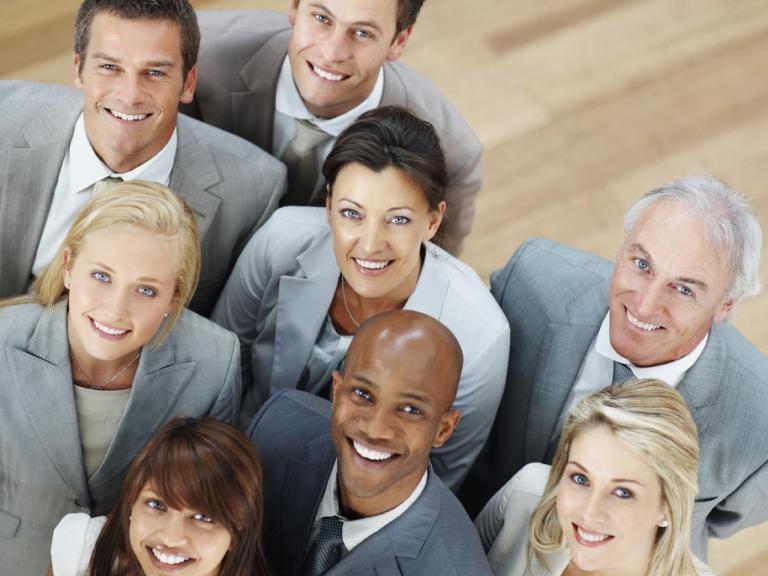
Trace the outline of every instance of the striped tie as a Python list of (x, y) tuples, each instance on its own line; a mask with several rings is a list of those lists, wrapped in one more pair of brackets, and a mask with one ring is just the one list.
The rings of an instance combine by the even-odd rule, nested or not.
[(620, 386), (637, 379), (629, 367), (625, 364), (614, 361), (613, 366), (612, 384), (616, 384)]

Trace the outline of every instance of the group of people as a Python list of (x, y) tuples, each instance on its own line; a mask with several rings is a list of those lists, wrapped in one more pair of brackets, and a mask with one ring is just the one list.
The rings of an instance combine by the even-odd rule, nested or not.
[(768, 360), (727, 322), (739, 300), (757, 292), (763, 232), (743, 197), (713, 177), (681, 177), (646, 194), (629, 210), (615, 263), (544, 239), (528, 240), (492, 278), (491, 291), (458, 256), (471, 225), (482, 174), (482, 147), (466, 123), (429, 80), (396, 61), (405, 49), (423, 0), (289, 0), (289, 15), (257, 10), (195, 13), (187, 0), (83, 0), (74, 25), (75, 88), (14, 81), (0, 82), (0, 298), (0, 552), (3, 574), (73, 576), (180, 574), (215, 575), (429, 574), (707, 576), (707, 542), (768, 519), (768, 444)]

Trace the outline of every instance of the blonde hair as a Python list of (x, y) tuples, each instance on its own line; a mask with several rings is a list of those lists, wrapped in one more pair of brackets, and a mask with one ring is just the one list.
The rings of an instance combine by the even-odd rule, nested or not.
[(658, 380), (645, 379), (622, 386), (614, 385), (585, 397), (568, 414), (551, 468), (544, 494), (532, 515), (529, 527), (529, 561), (532, 550), (541, 564), (544, 554), (560, 551), (565, 544), (556, 509), (557, 490), (568, 460), (570, 448), (575, 438), (583, 432), (601, 426), (607, 426), (619, 441), (641, 454), (659, 478), (668, 527), (659, 528), (648, 574), (674, 574), (678, 576), (696, 576), (690, 545), (691, 518), (697, 487), (699, 452), (697, 428), (684, 400), (674, 388)]
[(153, 339), (155, 345), (159, 344), (167, 335), (191, 299), (197, 286), (200, 272), (200, 245), (199, 234), (194, 214), (185, 202), (164, 186), (153, 182), (134, 180), (115, 184), (105, 191), (93, 196), (78, 214), (54, 258), (33, 284), (31, 297), (15, 298), (3, 304), (7, 305), (35, 301), (49, 308), (67, 296), (68, 291), (64, 284), (65, 254), (68, 250), (71, 262), (77, 258), (89, 234), (96, 231), (122, 225), (131, 225), (164, 237), (164, 243), (176, 260), (176, 281), (174, 302), (161, 330)]

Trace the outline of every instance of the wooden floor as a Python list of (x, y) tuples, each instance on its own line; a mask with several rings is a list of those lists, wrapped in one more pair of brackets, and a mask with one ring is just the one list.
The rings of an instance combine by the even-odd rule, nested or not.
[[(621, 218), (625, 209), (644, 192), (674, 177), (705, 172), (723, 179), (748, 196), (767, 230), (768, 224), (768, 2), (756, 0), (428, 0), (425, 5), (403, 59), (438, 84), (475, 129), (485, 146), (485, 184), (479, 199), (474, 228), (463, 257), (485, 277), (504, 263), (523, 239), (534, 235), (549, 237), (610, 257), (621, 238)], [(0, 9), (0, 77), (69, 83), (72, 77), (71, 52), (72, 20), (80, 0), (3, 0)], [(722, 575), (768, 575), (768, 524), (711, 545), (711, 565)], [(736, 324), (764, 353), (768, 353), (768, 294), (743, 302), (736, 315)], [(240, 7), (287, 9), (288, 0), (192, 0), (197, 9)], [(768, 285), (768, 265), (764, 256), (761, 279)]]

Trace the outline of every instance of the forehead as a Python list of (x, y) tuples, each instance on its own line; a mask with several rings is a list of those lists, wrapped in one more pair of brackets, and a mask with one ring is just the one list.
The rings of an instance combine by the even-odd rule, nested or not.
[(393, 208), (408, 207), (414, 209), (428, 207), (426, 196), (420, 187), (403, 170), (389, 165), (378, 173), (363, 165), (355, 162), (346, 165), (340, 170), (334, 183), (333, 192), (333, 199), (349, 199), (367, 208), (379, 208), (383, 210), (388, 210)]
[(300, 5), (308, 9), (319, 9), (329, 12), (339, 21), (347, 24), (368, 22), (384, 29), (395, 29), (399, 7), (399, 0), (300, 0)]
[(106, 11), (102, 11), (95, 14), (90, 27), (87, 49), (87, 55), (92, 55), (96, 52), (109, 51), (110, 56), (153, 60), (161, 57), (176, 62), (181, 62), (181, 34), (179, 28), (173, 21), (163, 18), (124, 18)]
[(571, 444), (569, 454), (569, 461), (575, 461), (586, 468), (592, 478), (605, 480), (618, 479), (630, 479), (639, 481), (646, 486), (658, 485), (658, 477), (644, 456), (634, 448), (621, 441), (605, 424), (582, 431), (576, 435)]
[(109, 266), (118, 272), (123, 271), (128, 275), (152, 277), (162, 281), (174, 281), (177, 267), (175, 250), (167, 237), (137, 226), (123, 224), (91, 231), (85, 236), (79, 253), (75, 261), (98, 262)]

